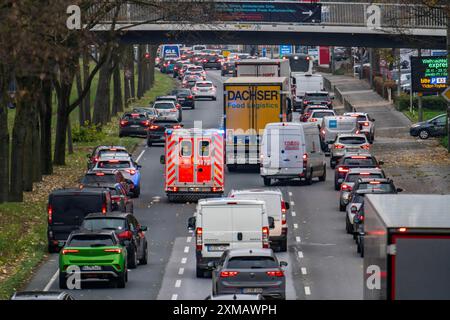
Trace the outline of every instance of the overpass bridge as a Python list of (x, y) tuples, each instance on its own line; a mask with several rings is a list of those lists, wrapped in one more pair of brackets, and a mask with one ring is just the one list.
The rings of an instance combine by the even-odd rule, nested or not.
[[(428, 8), (424, 6), (400, 4), (347, 2), (326, 2), (307, 4), (296, 1), (234, 1), (216, 1), (222, 6), (220, 10), (232, 5), (235, 10), (217, 16), (226, 18), (203, 23), (195, 22), (171, 21), (161, 13), (155, 12), (155, 8), (142, 4), (129, 3), (122, 6), (116, 20), (116, 30), (122, 30), (122, 42), (156, 44), (165, 43), (250, 44), (280, 44), (349, 46), (423, 48), (446, 49), (446, 17), (443, 8)], [(93, 30), (97, 31), (110, 30), (113, 19), (113, 13), (109, 12)]]

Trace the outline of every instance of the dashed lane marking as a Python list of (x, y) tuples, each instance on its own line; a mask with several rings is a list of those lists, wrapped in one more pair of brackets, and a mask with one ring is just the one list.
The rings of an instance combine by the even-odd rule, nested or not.
[(305, 275), (307, 274), (307, 269), (303, 267), (301, 269), (302, 274)]
[(295, 223), (294, 225), (293, 223), (294, 229), (298, 229), (298, 224)]
[(181, 259), (181, 264), (186, 264), (187, 260), (187, 258), (185, 257)]
[(291, 214), (294, 218), (296, 216), (296, 212), (294, 211), (292, 211)]
[(296, 242), (301, 242), (301, 238), (298, 236), (296, 236)]
[(187, 245), (184, 249), (184, 253), (188, 253), (189, 252), (189, 248)]
[(294, 206), (296, 204), (294, 203), (296, 202), (292, 201), (290, 202), (291, 206)]
[(290, 192), (288, 193), (291, 198), (293, 194), (294, 193)]
[(184, 273), (184, 268), (179, 268), (178, 275), (183, 275)]
[(178, 295), (177, 294), (173, 294), (171, 298), (171, 300), (177, 300), (178, 299)]
[(136, 162), (140, 162), (139, 161), (145, 152), (145, 148), (140, 154), (136, 160)]
[(186, 242), (189, 243), (191, 242), (192, 238), (193, 237), (187, 237), (187, 238)]
[(43, 291), (45, 292), (49, 291), (49, 290), (53, 284), (56, 280), (58, 276), (59, 272), (59, 270), (57, 270), (48, 283), (45, 287)]
[(299, 258), (303, 258), (304, 257), (302, 251), (298, 251), (298, 256)]
[(304, 288), (305, 292), (305, 295), (311, 295), (311, 291), (309, 286), (305, 286)]
[(176, 288), (180, 288), (181, 286), (181, 282), (183, 281), (179, 280), (176, 280), (175, 286)]

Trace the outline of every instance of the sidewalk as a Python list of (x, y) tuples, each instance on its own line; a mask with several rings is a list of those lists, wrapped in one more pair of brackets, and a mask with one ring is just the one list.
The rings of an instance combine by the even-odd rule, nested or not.
[(411, 122), (404, 114), (396, 110), (394, 106), (371, 89), (367, 81), (347, 76), (338, 76), (322, 73), (324, 77), (325, 89), (335, 94), (335, 110), (339, 113), (354, 111), (368, 112), (375, 120), (376, 132), (375, 141), (372, 147), (373, 154), (385, 162), (384, 168), (388, 176), (392, 178), (398, 187), (402, 187), (408, 193), (450, 193), (450, 157), (446, 150), (434, 139), (422, 140), (409, 136), (409, 129)]

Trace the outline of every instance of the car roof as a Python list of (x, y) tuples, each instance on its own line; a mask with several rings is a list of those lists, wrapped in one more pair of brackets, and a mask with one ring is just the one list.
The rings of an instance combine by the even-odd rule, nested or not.
[(382, 169), (380, 168), (349, 168), (349, 170), (347, 174), (358, 173), (364, 172), (377, 173), (382, 173)]
[(102, 146), (97, 146), (95, 149), (99, 150), (104, 149), (112, 149), (123, 150), (127, 150), (126, 147), (122, 146), (110, 145), (112, 146), (100, 145)]
[(112, 230), (93, 230), (80, 229), (72, 231), (71, 235), (72, 237), (76, 235), (110, 235), (114, 236), (115, 234), (116, 233)]
[(344, 158), (349, 158), (355, 156), (362, 156), (369, 157), (373, 158), (374, 157), (367, 149), (366, 151), (350, 152), (346, 151), (343, 157)]
[(393, 182), (392, 179), (388, 178), (359, 178), (357, 182), (361, 183), (365, 183), (373, 181), (377, 181), (383, 183), (389, 183)]
[(156, 104), (169, 103), (174, 103), (174, 101), (172, 100), (158, 100), (154, 102), (155, 106)]
[(265, 201), (257, 200), (240, 199), (228, 198), (208, 198), (204, 199), (200, 199), (198, 203), (200, 204), (217, 205), (222, 205), (230, 203), (243, 204), (243, 205), (248, 204), (261, 204), (265, 205)]
[(115, 154), (112, 156), (108, 154), (102, 154), (99, 159), (98, 161), (118, 160), (124, 161), (131, 160), (131, 156), (127, 155), (125, 155), (118, 153), (119, 154)]
[(82, 188), (90, 188), (94, 189), (101, 188), (111, 189), (113, 188), (115, 189), (117, 185), (120, 185), (120, 183), (96, 183), (98, 184), (92, 183), (88, 183), (90, 184), (83, 184), (80, 186), (80, 190)]
[(255, 256), (274, 257), (275, 255), (272, 249), (266, 248), (253, 248), (249, 249), (234, 249), (228, 250), (228, 256), (231, 257), (253, 256)]
[(63, 291), (23, 291), (21, 292), (16, 292), (11, 298), (11, 299), (16, 300), (59, 300), (63, 298), (64, 296), (69, 295), (69, 294)]
[(337, 136), (338, 138), (345, 137), (367, 137), (363, 134), (349, 133), (338, 133)]
[(196, 84), (213, 84), (211, 83), (213, 82), (204, 80), (202, 81), (197, 81)]
[(168, 100), (172, 99), (176, 99), (178, 98), (174, 95), (167, 95), (163, 96), (159, 96), (155, 98), (157, 99), (164, 100), (166, 99), (170, 99)]
[(132, 214), (131, 213), (113, 212), (109, 212), (106, 214), (100, 213), (90, 213), (87, 215), (86, 215), (84, 219), (97, 218), (125, 218)]
[(231, 190), (230, 194), (238, 195), (241, 194), (265, 194), (282, 195), (282, 193), (280, 189), (244, 189), (242, 190)]
[(86, 193), (84, 194), (91, 193), (100, 193), (106, 191), (108, 191), (107, 190), (99, 188), (92, 188), (86, 187), (88, 188), (76, 188), (58, 189), (51, 192), (51, 195), (60, 195), (78, 193)]
[(120, 171), (116, 169), (106, 169), (106, 171), (102, 171), (103, 169), (91, 169), (84, 174), (86, 175), (97, 175), (99, 173), (104, 173), (104, 175), (115, 175), (119, 173), (120, 173)]
[(368, 114), (369, 113), (361, 112), (347, 112), (342, 115), (346, 116), (357, 115), (362, 115), (367, 116)]

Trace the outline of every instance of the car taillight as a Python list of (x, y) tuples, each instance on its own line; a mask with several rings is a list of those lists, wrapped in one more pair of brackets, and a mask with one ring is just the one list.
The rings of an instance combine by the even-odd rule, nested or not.
[(175, 125), (174, 124), (173, 129), (179, 129), (183, 127), (180, 125)]
[(282, 270), (278, 270), (276, 271), (267, 271), (266, 274), (271, 277), (284, 277), (284, 272)]
[(371, 149), (370, 148), (370, 145), (368, 144), (364, 144), (366, 145), (362, 145), (361, 148), (367, 150)]
[(105, 174), (106, 173), (99, 172), (94, 175), (99, 176), (104, 176)]
[(159, 126), (157, 125), (152, 125), (148, 128), (151, 130), (154, 130), (159, 128)]
[(129, 122), (125, 120), (121, 120), (120, 122), (120, 126), (123, 127), (127, 125), (128, 123)]
[(201, 251), (202, 249), (202, 241), (203, 229), (199, 227), (199, 228), (196, 229), (196, 249), (197, 251)]
[(149, 122), (150, 124), (149, 120), (143, 120), (145, 121), (141, 121), (141, 124), (145, 126), (149, 126)]
[(98, 162), (99, 158), (98, 156), (97, 156), (93, 158), (92, 162), (94, 163)]
[(134, 175), (136, 172), (136, 170), (132, 169), (126, 169), (125, 171), (129, 173), (130, 175)]
[(269, 228), (267, 227), (262, 227), (262, 240), (263, 248), (269, 248)]
[(220, 272), (220, 277), (223, 278), (233, 277), (238, 275), (240, 273), (237, 271), (224, 271)]
[(102, 209), (101, 210), (102, 214), (106, 214), (107, 208), (106, 203), (105, 201), (102, 205)]
[(338, 172), (342, 173), (350, 171), (349, 170), (349, 169), (345, 167), (339, 167), (338, 170)]
[(64, 255), (68, 254), (79, 253), (79, 250), (77, 249), (64, 249), (60, 252)]
[(302, 157), (303, 161), (303, 168), (305, 169), (307, 165), (308, 160), (308, 156), (305, 152), (305, 155), (304, 153)]
[(365, 122), (364, 121), (363, 126), (369, 126), (369, 122)]
[(352, 187), (346, 184), (342, 184), (341, 186), (341, 190), (344, 191), (351, 191), (352, 189)]
[(180, 104), (176, 104), (176, 108), (179, 109), (181, 109), (181, 105)]
[(128, 230), (129, 231), (126, 231), (122, 232), (117, 235), (119, 239), (126, 239), (131, 240), (133, 235), (132, 236), (132, 232)]
[(193, 99), (193, 97), (194, 96), (190, 95), (186, 97), (189, 99)]
[(356, 130), (355, 134), (360, 134), (360, 130)]
[(53, 216), (53, 212), (52, 205), (49, 204), (47, 209), (48, 217), (48, 223), (51, 224), (53, 219), (52, 220)]
[(310, 102), (306, 100), (303, 101), (304, 104), (308, 104)]
[(343, 149), (346, 147), (343, 145), (339, 144), (335, 144), (334, 147), (336, 149)]
[(317, 119), (316, 118), (312, 118), (308, 120), (311, 122), (317, 122)]
[(326, 132), (323, 128), (323, 130), (321, 130), (321, 132), (324, 136)]
[(122, 249), (118, 248), (113, 248), (111, 249), (104, 249), (104, 252), (113, 253), (119, 253), (119, 255), (122, 251)]

